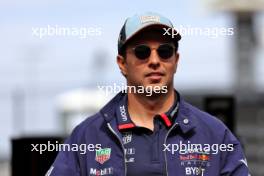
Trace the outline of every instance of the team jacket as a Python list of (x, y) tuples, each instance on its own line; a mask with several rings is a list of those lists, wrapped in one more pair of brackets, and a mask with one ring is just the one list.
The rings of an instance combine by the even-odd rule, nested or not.
[[(179, 106), (177, 118), (172, 126), (169, 130), (164, 141), (164, 152), (166, 171), (164, 175), (169, 176), (198, 176), (249, 176), (249, 170), (240, 143), (223, 123), (216, 118), (194, 107), (186, 102), (179, 96)], [(70, 136), (65, 142), (68, 146), (72, 146), (71, 150), (60, 151), (52, 166), (45, 176), (98, 176), (102, 175), (127, 176), (126, 157), (124, 153), (124, 148), (122, 136), (117, 127), (117, 123), (115, 115), (115, 110), (120, 100), (125, 94), (119, 93), (106, 105), (96, 114), (88, 118), (75, 128)], [(87, 152), (81, 152), (76, 146), (87, 146)]]

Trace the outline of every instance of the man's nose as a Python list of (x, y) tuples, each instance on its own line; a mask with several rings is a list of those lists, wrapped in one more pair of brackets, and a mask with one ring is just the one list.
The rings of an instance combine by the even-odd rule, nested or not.
[(152, 66), (156, 67), (160, 65), (160, 59), (156, 49), (152, 49), (151, 52), (151, 53), (149, 57), (149, 66), (154, 67)]

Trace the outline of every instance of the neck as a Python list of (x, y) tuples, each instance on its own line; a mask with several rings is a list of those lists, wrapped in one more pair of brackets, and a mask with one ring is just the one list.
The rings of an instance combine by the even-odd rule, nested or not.
[(132, 121), (138, 126), (142, 126), (148, 128), (152, 130), (154, 129), (153, 119), (156, 114), (160, 114), (165, 112), (169, 110), (169, 109), (173, 104), (174, 102), (175, 92), (173, 88), (169, 89), (167, 93), (156, 94), (151, 96), (147, 96), (142, 94), (132, 93), (128, 93), (128, 110)]

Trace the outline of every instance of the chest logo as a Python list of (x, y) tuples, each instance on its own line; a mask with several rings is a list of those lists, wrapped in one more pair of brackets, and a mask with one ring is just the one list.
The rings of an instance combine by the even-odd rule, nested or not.
[(124, 134), (122, 140), (123, 140), (123, 144), (127, 144), (131, 142), (132, 140), (132, 132), (127, 132), (125, 133)]
[(96, 150), (96, 155), (95, 160), (101, 164), (105, 163), (106, 161), (110, 159), (111, 153), (111, 148), (102, 148), (98, 150)]

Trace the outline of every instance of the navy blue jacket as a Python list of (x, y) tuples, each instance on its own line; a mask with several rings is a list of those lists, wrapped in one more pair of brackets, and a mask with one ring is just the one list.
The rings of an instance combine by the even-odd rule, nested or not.
[[(205, 176), (248, 176), (249, 172), (246, 161), (240, 143), (223, 123), (216, 118), (192, 106), (179, 97), (179, 105), (178, 114), (174, 123), (168, 132), (164, 144), (164, 153), (167, 176), (183, 176), (188, 175), (192, 176), (196, 175)], [(104, 175), (125, 176), (127, 171), (126, 164), (126, 158), (124, 152), (124, 147), (122, 137), (117, 127), (117, 123), (116, 119), (115, 110), (124, 94), (119, 93), (104, 107), (96, 114), (88, 118), (75, 128), (70, 137), (66, 140), (65, 144), (72, 145), (76, 145), (80, 146), (85, 144), (90, 147), (85, 154), (80, 154), (85, 152), (77, 151), (75, 147), (70, 151), (60, 151), (52, 166), (46, 175), (57, 176), (73, 176)], [(189, 144), (198, 144), (197, 148), (186, 147)], [(185, 148), (179, 147), (185, 143)], [(97, 151), (93, 146), (96, 146)]]

